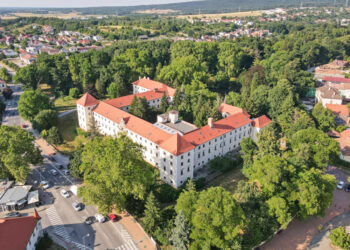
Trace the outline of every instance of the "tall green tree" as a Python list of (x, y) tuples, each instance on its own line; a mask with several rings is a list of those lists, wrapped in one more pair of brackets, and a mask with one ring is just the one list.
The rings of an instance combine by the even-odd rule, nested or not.
[(189, 241), (189, 234), (190, 232), (188, 224), (186, 219), (182, 210), (180, 210), (178, 215), (176, 217), (175, 222), (175, 226), (172, 231), (170, 241), (175, 250), (186, 250), (190, 242)]
[(150, 193), (147, 198), (145, 206), (144, 217), (142, 218), (142, 222), (143, 226), (146, 231), (146, 232), (150, 233), (154, 232), (159, 225), (158, 224), (160, 221), (160, 205), (157, 200), (152, 191)]
[(44, 109), (46, 110), (41, 110), (34, 118), (33, 122), (33, 127), (38, 130), (39, 130), (39, 132), (45, 129), (45, 130), (49, 130), (52, 127), (57, 124), (58, 119), (57, 118), (57, 113), (55, 110), (49, 109)]
[(192, 230), (190, 237), (194, 240), (193, 247), (218, 248), (222, 249), (235, 248), (239, 247), (241, 244), (242, 236), (246, 227), (246, 219), (242, 210), (235, 200), (232, 194), (221, 187), (213, 187), (201, 192), (195, 205), (194, 206), (194, 212), (192, 215)]
[(26, 131), (18, 127), (0, 125), (0, 174), (1, 178), (11, 177), (15, 178), (16, 181), (24, 183), (30, 170), (29, 164), (37, 164), (41, 162), (42, 158), (39, 149), (35, 147), (34, 141), (34, 137)]
[(52, 109), (51, 108), (52, 106), (49, 99), (47, 95), (44, 94), (39, 91), (35, 91), (31, 90), (29, 91), (25, 91), (20, 97), (20, 98), (18, 102), (18, 109), (20, 116), (31, 121), (33, 120), (38, 113), (42, 110)]
[(79, 195), (88, 203), (93, 204), (98, 206), (99, 211), (106, 213), (115, 208), (119, 211), (125, 209), (127, 197), (133, 197), (141, 200), (145, 199), (146, 192), (154, 182), (153, 171), (143, 159), (141, 147), (137, 144), (133, 143), (126, 135), (121, 134), (117, 138), (105, 137), (104, 138), (96, 137), (85, 145), (82, 155), (82, 163), (80, 166), (80, 170), (83, 175), (84, 184), (79, 190)]
[(165, 93), (164, 91), (163, 94), (163, 95), (161, 99), (160, 110), (162, 113), (165, 113), (167, 110), (169, 106), (166, 94)]
[(8, 83), (12, 81), (12, 77), (9, 73), (5, 67), (1, 67), (3, 68), (0, 68), (0, 79), (1, 79), (6, 82)]
[(314, 118), (316, 122), (318, 128), (323, 131), (326, 132), (331, 131), (329, 130), (335, 129), (336, 126), (335, 121), (335, 115), (329, 110), (323, 107), (321, 103), (317, 103), (313, 109), (312, 111), (312, 115)]

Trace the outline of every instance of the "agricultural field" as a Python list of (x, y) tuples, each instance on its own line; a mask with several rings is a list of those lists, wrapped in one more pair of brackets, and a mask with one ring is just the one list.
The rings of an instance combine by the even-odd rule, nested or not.
[(254, 11), (240, 12), (227, 13), (213, 14), (206, 14), (188, 15), (183, 15), (175, 16), (178, 18), (191, 20), (194, 19), (201, 19), (205, 18), (212, 19), (220, 19), (223, 17), (241, 17), (256, 16), (260, 16), (265, 12), (261, 10), (258, 11)]
[(99, 16), (91, 15), (83, 15), (79, 12), (71, 12), (66, 14), (64, 13), (60, 13), (40, 14), (33, 13), (27, 12), (29, 13), (24, 12), (20, 12), (18, 13), (11, 13), (4, 15), (0, 16), (0, 19), (14, 19), (20, 17), (34, 17), (53, 18), (68, 19), (72, 19), (76, 18), (76, 19), (80, 18), (93, 17), (97, 17)]

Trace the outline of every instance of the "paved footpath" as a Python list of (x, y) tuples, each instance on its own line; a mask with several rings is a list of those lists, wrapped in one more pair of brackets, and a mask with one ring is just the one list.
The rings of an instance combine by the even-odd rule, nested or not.
[(331, 230), (336, 228), (340, 226), (344, 226), (347, 232), (350, 233), (350, 211), (345, 213), (344, 213), (335, 217), (326, 223), (323, 227), (321, 231), (319, 231), (313, 239), (308, 247), (308, 249), (319, 250), (327, 250), (332, 248), (331, 245), (331, 240), (329, 239), (330, 231)]

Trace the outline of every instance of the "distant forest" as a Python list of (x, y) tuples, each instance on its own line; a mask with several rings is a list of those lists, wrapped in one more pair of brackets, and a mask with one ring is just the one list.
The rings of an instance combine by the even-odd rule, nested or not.
[(135, 13), (137, 11), (148, 9), (170, 9), (175, 10), (182, 14), (215, 13), (220, 13), (242, 11), (256, 10), (280, 7), (286, 8), (298, 6), (302, 3), (304, 7), (335, 6), (345, 6), (346, 0), (340, 0), (336, 1), (332, 0), (243, 0), (245, 1), (237, 0), (207, 0), (205, 1), (197, 1), (182, 3), (155, 5), (132, 6), (128, 7), (102, 7), (80, 8), (55, 9), (51, 8), (0, 8), (0, 14), (4, 14), (14, 12), (28, 12), (45, 14), (54, 11), (58, 11), (62, 13), (68, 13), (74, 11), (80, 12), (83, 14), (110, 15), (126, 15)]

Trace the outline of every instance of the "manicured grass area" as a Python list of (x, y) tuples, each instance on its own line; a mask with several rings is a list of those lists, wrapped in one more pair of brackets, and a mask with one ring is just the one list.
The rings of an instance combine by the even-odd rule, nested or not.
[(219, 186), (224, 188), (232, 193), (235, 191), (237, 184), (240, 180), (246, 180), (246, 179), (241, 172), (241, 168), (236, 168), (234, 169), (233, 169), (228, 172), (224, 173), (210, 181), (206, 186), (208, 187)]
[(55, 107), (58, 113), (61, 113), (66, 111), (71, 110), (76, 108), (76, 100), (78, 99), (75, 99), (69, 96), (64, 96), (66, 97), (61, 97), (57, 98), (54, 102)]
[(61, 117), (58, 118), (58, 129), (63, 138), (64, 143), (58, 146), (57, 145), (58, 151), (59, 150), (64, 153), (69, 153), (73, 152), (76, 148), (85, 143), (89, 140), (82, 135), (78, 135), (77, 132), (76, 128), (78, 127), (78, 122), (77, 113), (73, 112)]

